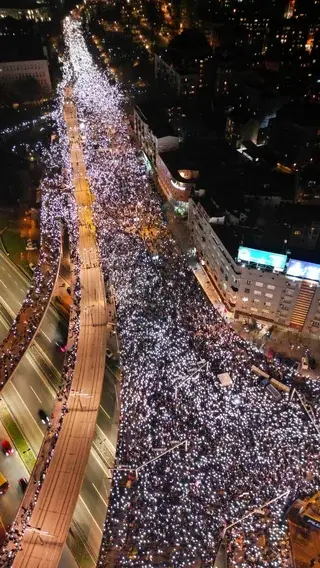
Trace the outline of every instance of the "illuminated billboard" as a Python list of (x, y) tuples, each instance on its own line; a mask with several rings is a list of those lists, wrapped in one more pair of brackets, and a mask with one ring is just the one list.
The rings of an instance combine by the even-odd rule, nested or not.
[(312, 263), (291, 259), (288, 264), (287, 275), (316, 281), (320, 281), (320, 265)]
[(285, 267), (287, 258), (286, 255), (263, 251), (246, 247), (240, 246), (238, 253), (238, 261), (250, 262), (266, 266), (270, 266), (279, 271), (283, 271)]

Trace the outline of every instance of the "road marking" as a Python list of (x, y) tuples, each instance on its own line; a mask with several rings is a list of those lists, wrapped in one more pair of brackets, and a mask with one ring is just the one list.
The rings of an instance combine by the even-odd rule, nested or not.
[(43, 331), (40, 332), (46, 337), (49, 342), (51, 342), (51, 340), (47, 334)]
[(27, 359), (31, 365), (32, 365), (36, 372), (38, 376), (48, 390), (50, 395), (54, 398), (56, 397), (56, 390), (54, 389), (50, 380), (47, 376), (42, 370), (37, 362), (30, 353), (27, 352), (26, 355)]
[[(30, 415), (35, 424), (40, 432), (41, 432), (41, 436), (43, 437), (43, 431), (40, 427), (36, 420), (25, 403), (12, 381), (9, 381), (6, 386), (7, 389), (9, 385), (15, 390), (22, 403), (25, 407), (27, 411)], [(10, 410), (10, 405), (7, 400), (7, 399), (3, 394), (3, 397), (6, 403)], [(12, 413), (15, 415), (16, 415), (16, 413)]]
[(96, 424), (96, 429), (100, 431), (104, 439), (103, 440), (109, 448), (109, 450), (114, 457), (116, 453), (116, 449), (115, 447), (106, 435), (98, 424)]
[(5, 288), (7, 289), (8, 288), (7, 285), (3, 282), (4, 281), (0, 279), (0, 281)]
[(26, 293), (26, 289), (24, 289), (20, 287), (20, 289), (25, 295)]
[(101, 533), (103, 532), (101, 527), (100, 527), (98, 523), (92, 514), (92, 513), (85, 502), (82, 496), (80, 494), (80, 499), (85, 507), (92, 518), (97, 527)]
[(30, 388), (40, 403), (42, 404), (42, 402), (38, 395), (37, 394), (34, 390), (32, 386), (30, 385), (29, 384)]
[(112, 418), (110, 416), (102, 406), (101, 403), (99, 406), (101, 409), (106, 415), (110, 420)]
[(107, 508), (108, 506), (108, 504), (103, 497), (100, 492), (97, 488), (93, 482), (92, 484), (93, 488), (95, 489), (101, 499), (105, 505)]

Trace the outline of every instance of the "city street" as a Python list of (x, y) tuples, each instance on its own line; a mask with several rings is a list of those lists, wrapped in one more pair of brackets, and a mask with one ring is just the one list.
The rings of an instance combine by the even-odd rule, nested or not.
[[(6, 457), (1, 448), (0, 449), (0, 471), (6, 478), (10, 485), (10, 486), (6, 493), (0, 496), (0, 516), (2, 521), (5, 526), (10, 525), (19, 507), (22, 496), (22, 491), (19, 485), (19, 479), (23, 477), (28, 479), (29, 475), (19, 456), (15, 450), (13, 455)], [(14, 445), (0, 421), (0, 445), (3, 440), (8, 440), (14, 449)]]
[[(56, 310), (49, 308), (35, 342), (41, 345), (41, 350), (33, 346), (23, 359), (12, 378), (3, 389), (2, 396), (23, 432), (31, 448), (38, 453), (46, 427), (39, 421), (38, 410), (42, 409), (50, 416), (56, 393), (48, 380), (48, 375), (51, 369), (52, 383), (55, 384), (64, 356), (56, 347), (55, 341), (66, 335), (65, 325), (58, 317)], [(88, 540), (88, 547), (95, 557), (98, 553), (106, 509), (106, 495), (103, 500), (94, 487), (103, 495), (106, 489), (100, 492), (101, 479), (105, 479), (108, 473), (106, 467), (92, 450), (84, 479), (80, 497), (75, 511), (74, 520)], [(14, 309), (19, 310), (25, 294), (28, 286), (28, 281), (5, 256), (0, 253), (0, 270), (5, 275), (0, 283), (0, 305), (4, 304), (5, 312), (12, 316)], [(114, 454), (115, 450), (117, 431), (113, 418), (116, 401), (115, 387), (117, 380), (110, 370), (106, 370), (106, 379), (103, 385), (103, 390), (98, 418), (99, 432), (97, 443), (109, 436), (110, 441), (108, 447)], [(17, 503), (6, 500), (8, 522), (12, 522), (17, 510)], [(0, 317), (0, 340), (5, 336), (8, 330), (8, 325), (4, 319)], [(8, 288), (11, 281), (11, 293), (7, 294)], [(104, 455), (103, 447), (99, 446), (100, 452)], [(67, 277), (67, 269), (64, 265), (64, 272)], [(44, 366), (44, 372), (40, 371)]]

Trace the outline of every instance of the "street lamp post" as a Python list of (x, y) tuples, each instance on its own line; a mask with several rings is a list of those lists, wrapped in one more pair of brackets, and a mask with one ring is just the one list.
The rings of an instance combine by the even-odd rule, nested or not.
[(44, 531), (40, 528), (42, 527), (33, 527), (27, 524), (26, 531), (28, 531), (36, 533), (40, 541), (42, 546), (44, 545), (44, 542), (41, 536), (47, 536), (45, 537), (55, 538), (55, 535), (52, 534), (47, 531)]
[[(194, 371), (189, 375), (185, 377), (179, 377), (174, 386), (174, 395), (176, 399), (177, 397), (177, 393), (178, 389), (182, 386), (188, 381), (194, 379), (198, 379), (200, 375), (200, 372), (206, 367), (208, 373), (209, 367), (209, 362), (205, 361), (206, 360), (202, 360), (198, 362), (200, 366)], [(179, 378), (183, 378), (184, 379), (178, 384), (176, 384), (177, 382), (178, 383)]]
[(226, 534), (228, 530), (240, 523), (247, 518), (251, 517), (255, 514), (262, 514), (264, 509), (268, 506), (289, 495), (290, 491), (288, 488), (287, 490), (276, 497), (266, 502), (260, 506), (256, 507), (240, 518), (226, 526), (222, 531), (220, 541), (218, 545), (217, 552), (215, 556), (214, 563), (214, 568), (216, 565), (217, 557), (218, 557), (220, 549), (222, 545)]
[(173, 451), (179, 447), (183, 445), (184, 445), (185, 449), (186, 452), (188, 448), (188, 441), (186, 440), (181, 441), (183, 442), (179, 442), (175, 444), (170, 448), (166, 450), (163, 451), (155, 457), (148, 460), (139, 466), (137, 467), (132, 467), (125, 465), (119, 465), (118, 467), (114, 468), (109, 468), (109, 471), (134, 471), (137, 479), (139, 475), (139, 471), (144, 468), (151, 463), (156, 461), (162, 457), (163, 456)]
[(85, 410), (85, 409), (82, 404), (82, 398), (88, 399), (93, 397), (91, 395), (87, 393), (81, 391), (83, 390), (76, 391), (78, 390), (71, 389), (70, 396), (78, 396), (80, 405), (82, 411)]

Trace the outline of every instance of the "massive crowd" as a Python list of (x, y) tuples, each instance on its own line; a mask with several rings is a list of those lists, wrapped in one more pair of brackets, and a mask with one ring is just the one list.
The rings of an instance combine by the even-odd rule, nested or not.
[(50, 151), (43, 146), (42, 153), (46, 166), (46, 172), (41, 182), (42, 205), (41, 210), (41, 244), (38, 264), (36, 268), (32, 282), (25, 299), (7, 335), (2, 342), (0, 348), (0, 385), (3, 386), (15, 369), (21, 358), (34, 336), (43, 317), (57, 277), (61, 248), (61, 241), (63, 222), (68, 221), (66, 213), (64, 209), (61, 189), (66, 183), (66, 175), (64, 169), (58, 166), (61, 155), (60, 149), (55, 144)]
[[(8, 568), (12, 565), (15, 555), (21, 548), (21, 541), (24, 533), (28, 528), (31, 515), (36, 503), (62, 427), (64, 417), (68, 411), (67, 403), (71, 385), (76, 358), (79, 330), (81, 289), (80, 288), (80, 265), (78, 251), (78, 221), (73, 190), (68, 140), (63, 115), (63, 88), (61, 87), (53, 116), (56, 129), (56, 137), (50, 148), (42, 148), (42, 154), (45, 167), (45, 174), (42, 180), (41, 223), (41, 246), (39, 263), (34, 275), (33, 282), (25, 301), (11, 329), (11, 333), (18, 342), (19, 349), (13, 361), (17, 363), (33, 337), (48, 301), (56, 278), (60, 254), (62, 230), (68, 229), (70, 256), (72, 265), (73, 287), (73, 302), (69, 323), (68, 346), (55, 403), (35, 468), (32, 473), (30, 482), (15, 520), (11, 526), (1, 550), (0, 559), (0, 567)], [(28, 322), (27, 334), (19, 325), (20, 319), (25, 326)], [(15, 366), (11, 366), (9, 371), (13, 372)], [(7, 359), (3, 356), (4, 365)], [(30, 319), (26, 317), (30, 311)], [(5, 353), (2, 346), (1, 354)], [(10, 333), (6, 340), (10, 339)]]
[[(296, 495), (304, 496), (319, 489), (318, 461), (320, 446), (316, 430), (297, 399), (290, 400), (285, 392), (278, 403), (267, 393), (258, 377), (251, 372), (252, 364), (264, 369), (274, 377), (289, 383), (294, 382), (294, 372), (276, 363), (266, 361), (258, 349), (238, 336), (206, 301), (195, 282), (192, 272), (167, 231), (162, 218), (160, 200), (151, 188), (144, 168), (131, 141), (130, 128), (121, 107), (122, 97), (120, 90), (93, 64), (79, 21), (70, 17), (65, 26), (66, 54), (64, 68), (66, 76), (71, 83), (83, 134), (82, 141), (91, 189), (96, 197), (94, 208), (98, 239), (105, 277), (111, 280), (116, 291), (118, 326), (121, 341), (122, 393), (121, 416), (115, 472), (98, 566), (110, 566), (144, 568), (153, 566), (190, 567), (199, 561), (212, 564), (224, 529), (233, 521), (285, 492), (285, 496), (226, 531), (230, 566), (284, 568), (290, 565), (285, 509)], [(186, 439), (189, 447), (182, 446), (145, 466), (135, 476), (135, 470), (173, 445)], [(318, 415), (318, 383), (307, 383), (305, 387)], [(228, 372), (233, 382), (232, 386), (222, 388), (216, 375)]]
[[(75, 204), (71, 192), (69, 150), (63, 123), (63, 87), (70, 84), (81, 124), (82, 142), (91, 189), (95, 195), (94, 212), (101, 258), (106, 281), (112, 281), (116, 294), (122, 370), (121, 417), (117, 449), (116, 466), (98, 566), (115, 565), (122, 568), (190, 567), (199, 562), (212, 564), (224, 531), (230, 567), (287, 568), (290, 563), (285, 513), (291, 499), (312, 493), (320, 488), (318, 468), (320, 445), (316, 429), (297, 399), (290, 400), (285, 392), (277, 403), (266, 391), (258, 377), (250, 371), (253, 364), (288, 384), (295, 382), (294, 372), (265, 359), (258, 349), (238, 336), (204, 298), (185, 259), (168, 233), (162, 217), (160, 200), (149, 184), (148, 177), (132, 143), (129, 126), (121, 107), (122, 94), (92, 62), (79, 21), (71, 17), (65, 23), (65, 44), (64, 75), (55, 115), (59, 143), (53, 144), (44, 182), (42, 222), (55, 242), (60, 239), (60, 220), (68, 224), (76, 279), (79, 274), (79, 262), (76, 252), (78, 230)], [(62, 424), (75, 361), (79, 321), (80, 286), (77, 279), (75, 306), (70, 332), (75, 342), (67, 355), (61, 387), (43, 449), (43, 465), (34, 471), (34, 492), (29, 488), (19, 516), (13, 525), (2, 553), (1, 566), (11, 566), (35, 503)], [(319, 385), (310, 382), (304, 385), (318, 418)], [(222, 387), (217, 377), (222, 372), (229, 372), (233, 386)], [(261, 510), (228, 529), (228, 525), (259, 506)], [(146, 464), (160, 453), (185, 440), (189, 442)], [(283, 497), (266, 507), (262, 505), (284, 493)], [(52, 180), (57, 180), (63, 170), (59, 191)]]

